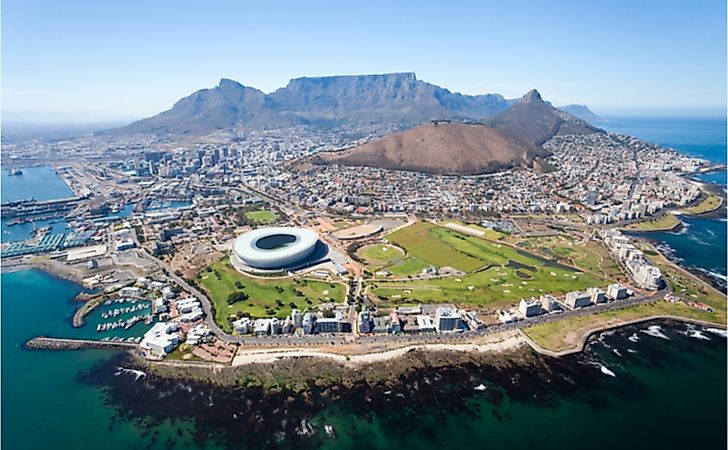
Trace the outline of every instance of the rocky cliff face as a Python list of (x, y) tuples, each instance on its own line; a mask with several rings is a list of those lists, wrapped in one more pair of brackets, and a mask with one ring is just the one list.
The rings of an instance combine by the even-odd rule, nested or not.
[(509, 103), (499, 94), (491, 94), (472, 96), (459, 94), (417, 79), (414, 73), (390, 73), (392, 74), (298, 78), (290, 81), (287, 86), (267, 95), (256, 89), (244, 86), (232, 80), (223, 79), (217, 87), (198, 91), (178, 101), (170, 110), (115, 130), (116, 133), (203, 134), (222, 129), (235, 128), (250, 129), (301, 124), (325, 127), (347, 124), (396, 123), (411, 125), (427, 122), (431, 120), (460, 119), (481, 120), (506, 109)]

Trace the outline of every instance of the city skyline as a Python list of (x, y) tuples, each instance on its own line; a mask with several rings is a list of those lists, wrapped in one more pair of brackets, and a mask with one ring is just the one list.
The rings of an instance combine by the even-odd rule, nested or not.
[(524, 1), (511, 5), (455, 5), (445, 8), (433, 2), (413, 8), (401, 5), (354, 5), (320, 4), (305, 7), (282, 2), (277, 5), (219, 3), (205, 11), (188, 2), (147, 5), (133, 2), (115, 5), (75, 2), (58, 6), (48, 1), (4, 2), (2, 13), (2, 117), (7, 122), (82, 122), (131, 121), (169, 109), (175, 101), (199, 89), (215, 86), (220, 78), (230, 78), (268, 93), (287, 84), (289, 79), (299, 77), (398, 72), (415, 72), (418, 78), (464, 94), (498, 93), (512, 99), (535, 87), (554, 104), (584, 103), (601, 115), (725, 115), (726, 83), (725, 4), (719, 1), (687, 6), (679, 2), (629, 4), (619, 1), (604, 5), (586, 5), (573, 2), (545, 5)]

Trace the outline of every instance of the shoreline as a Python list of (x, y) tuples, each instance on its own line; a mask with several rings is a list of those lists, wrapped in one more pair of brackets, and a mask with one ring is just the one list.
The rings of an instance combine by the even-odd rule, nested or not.
[(674, 321), (675, 322), (685, 323), (714, 328), (727, 329), (726, 324), (721, 324), (676, 316), (664, 315), (658, 315), (630, 320), (617, 324), (600, 325), (587, 329), (580, 333), (577, 343), (571, 348), (559, 351), (550, 350), (542, 347), (530, 338), (523, 330), (519, 330), (523, 338), (533, 350), (540, 354), (557, 358), (583, 352), (592, 337), (600, 333), (616, 330), (629, 326), (653, 321), (666, 322)]

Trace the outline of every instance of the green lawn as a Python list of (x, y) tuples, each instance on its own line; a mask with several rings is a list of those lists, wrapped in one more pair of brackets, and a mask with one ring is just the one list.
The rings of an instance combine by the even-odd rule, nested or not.
[(385, 268), (395, 277), (401, 277), (414, 276), (420, 274), (422, 270), (431, 266), (418, 258), (410, 256), (401, 261)]
[(399, 248), (395, 246), (386, 244), (372, 244), (361, 247), (357, 252), (358, 256), (363, 259), (366, 264), (370, 266), (375, 270), (403, 260), (405, 256), (403, 251)]
[(601, 243), (590, 240), (585, 242), (578, 242), (566, 235), (553, 236), (534, 238), (522, 241), (519, 246), (536, 250), (541, 253), (555, 258), (566, 263), (596, 274), (604, 274), (607, 278), (619, 281), (626, 281), (626, 277), (607, 249)]
[[(210, 266), (210, 271), (204, 270), (197, 275), (197, 281), (207, 292), (215, 307), (215, 321), (227, 332), (231, 331), (229, 320), (230, 316), (273, 317), (283, 318), (290, 314), (292, 303), (302, 311), (309, 307), (314, 306), (322, 302), (344, 302), (345, 286), (339, 283), (297, 278), (273, 279), (263, 279), (247, 277), (232, 267), (228, 261), (224, 259)], [(250, 296), (247, 300), (228, 305), (227, 300), (230, 293), (239, 290), (235, 285), (236, 280), (242, 283), (244, 292)]]
[[(417, 301), (427, 303), (449, 302), (478, 305), (499, 306), (510, 305), (521, 298), (540, 295), (545, 293), (557, 295), (594, 286), (604, 286), (609, 283), (600, 277), (520, 251), (508, 245), (474, 236), (465, 235), (449, 229), (424, 222), (420, 222), (398, 231), (389, 236), (389, 240), (403, 247), (414, 260), (410, 263), (406, 260), (399, 264), (414, 265), (420, 261), (417, 272), (428, 265), (451, 266), (469, 273), (464, 276), (425, 280), (391, 281), (370, 281), (370, 291), (384, 301), (394, 303)], [(597, 265), (599, 257), (590, 261)], [(386, 268), (394, 273), (394, 266)]]
[(469, 272), (482, 267), (485, 263), (462, 252), (441, 238), (450, 231), (426, 222), (419, 222), (399, 230), (387, 236), (388, 240), (400, 246), (406, 250), (407, 254), (418, 258), (427, 264), (439, 267), (451, 267), (464, 272)]
[(386, 270), (396, 277), (404, 277), (418, 275), (424, 269), (431, 265), (411, 255), (406, 256), (404, 251), (399, 247), (389, 244), (379, 244), (373, 244), (364, 246), (357, 251), (357, 255), (363, 260), (366, 265), (368, 270), (373, 273), (382, 269)]
[[(370, 283), (372, 292), (382, 299), (392, 303), (415, 301), (426, 303), (450, 302), (483, 306), (507, 306), (525, 297), (536, 296), (546, 293), (558, 295), (575, 290), (581, 290), (593, 286), (603, 286), (607, 283), (589, 274), (581, 273), (559, 267), (535, 265), (536, 271), (502, 266), (496, 266), (483, 271), (458, 278), (446, 278), (427, 280), (399, 281), (378, 281)], [(533, 264), (540, 264), (536, 260)]]
[(681, 221), (674, 215), (670, 213), (665, 213), (659, 217), (628, 225), (626, 228), (630, 230), (643, 231), (650, 231), (671, 230), (677, 226)]
[(245, 213), (245, 216), (250, 220), (252, 220), (262, 224), (269, 224), (275, 222), (279, 217), (274, 211), (264, 210), (250, 211)]
[(699, 214), (714, 210), (718, 208), (722, 203), (722, 198), (713, 194), (709, 194), (708, 196), (699, 203), (691, 207), (686, 208), (682, 210), (683, 213), (690, 214)]

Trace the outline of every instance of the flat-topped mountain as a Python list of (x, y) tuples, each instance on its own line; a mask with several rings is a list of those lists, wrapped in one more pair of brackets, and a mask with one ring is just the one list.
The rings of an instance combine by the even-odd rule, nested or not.
[(479, 124), (444, 122), (433, 123), (390, 135), (353, 148), (337, 152), (319, 153), (309, 160), (315, 164), (332, 164), (375, 167), (387, 169), (414, 171), (439, 174), (466, 175), (489, 173), (516, 166), (532, 166), (534, 162), (549, 155), (548, 151), (541, 147), (542, 143), (556, 135), (575, 134), (588, 134), (603, 131), (544, 102), (538, 92), (534, 90), (526, 94), (522, 99), (507, 110)]
[(344, 125), (399, 124), (404, 128), (438, 120), (460, 120), (481, 121), (505, 110), (519, 100), (506, 100), (501, 94), (466, 95), (452, 92), (446, 89), (417, 79), (414, 73), (391, 73), (389, 74), (295, 78), (289, 81), (288, 85), (269, 94), (228, 79), (222, 79), (217, 87), (197, 91), (175, 103), (172, 108), (159, 114), (110, 131), (119, 134), (178, 134), (203, 135), (222, 130), (248, 130), (303, 125), (326, 128)]

